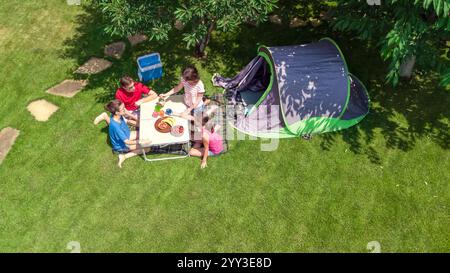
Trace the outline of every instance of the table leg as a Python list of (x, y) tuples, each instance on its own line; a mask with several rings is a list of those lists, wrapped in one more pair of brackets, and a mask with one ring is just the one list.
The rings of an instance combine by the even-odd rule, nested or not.
[(147, 158), (146, 154), (145, 149), (142, 149), (143, 155), (144, 160), (147, 162), (161, 161), (168, 160), (180, 159), (184, 158), (189, 157), (190, 144), (190, 140), (187, 144), (187, 151), (184, 151), (185, 154), (180, 156), (175, 156), (159, 158), (151, 159)]

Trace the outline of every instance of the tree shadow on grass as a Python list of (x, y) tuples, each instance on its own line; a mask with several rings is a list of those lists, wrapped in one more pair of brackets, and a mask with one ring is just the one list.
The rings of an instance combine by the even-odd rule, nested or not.
[(245, 24), (233, 32), (222, 33), (214, 36), (209, 45), (208, 50), (208, 58), (202, 64), (208, 71), (220, 72), (223, 76), (232, 77), (250, 62), (253, 58), (257, 56), (257, 51), (259, 46), (279, 46), (286, 45), (303, 44), (318, 40), (329, 35), (326, 25), (316, 28), (309, 27), (307, 28), (290, 28), (286, 25), (278, 25), (268, 22), (255, 26)]
[(371, 48), (357, 40), (345, 39), (341, 42), (337, 41), (341, 46), (349, 66), (349, 70), (365, 83), (371, 98), (371, 108), (369, 114), (357, 125), (344, 131), (323, 135), (321, 145), (324, 150), (330, 150), (339, 135), (350, 146), (350, 150), (357, 154), (365, 153), (372, 163), (381, 164), (381, 158), (373, 147), (376, 132), (382, 133), (387, 149), (397, 149), (405, 152), (413, 149), (419, 139), (427, 138), (444, 149), (450, 149), (450, 127), (448, 122), (450, 118), (450, 96), (439, 84), (438, 75), (431, 72), (424, 74), (418, 73), (416, 77), (408, 81), (402, 81), (400, 85), (395, 88), (385, 83), (384, 78), (387, 67), (381, 60), (377, 49)]
[[(92, 92), (98, 102), (105, 103), (114, 98), (115, 93), (119, 85), (119, 80), (123, 75), (128, 75), (137, 80), (137, 65), (136, 60), (140, 56), (156, 52), (160, 53), (163, 65), (164, 74), (162, 78), (146, 83), (146, 84), (159, 93), (169, 91), (179, 80), (179, 72), (180, 68), (191, 62), (190, 52), (186, 49), (180, 35), (175, 31), (171, 33), (170, 42), (164, 43), (160, 43), (153, 41), (147, 41), (132, 47), (126, 37), (112, 37), (105, 33), (104, 29), (106, 22), (102, 21), (101, 11), (90, 5), (83, 5), (83, 12), (78, 15), (75, 20), (77, 25), (76, 34), (71, 38), (64, 42), (64, 49), (60, 54), (62, 58), (67, 58), (76, 60), (77, 64), (81, 65), (87, 61), (90, 57), (95, 57), (107, 59), (113, 63), (111, 67), (99, 74), (87, 75), (74, 74), (74, 78), (89, 80), (89, 85), (81, 92)], [(115, 41), (124, 41), (127, 45), (124, 54), (120, 60), (104, 56), (104, 46)]]

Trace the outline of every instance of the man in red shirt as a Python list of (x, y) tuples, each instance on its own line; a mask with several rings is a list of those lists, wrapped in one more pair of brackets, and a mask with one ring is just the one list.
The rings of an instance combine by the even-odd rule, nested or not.
[[(143, 84), (138, 82), (134, 82), (132, 78), (128, 76), (123, 76), (120, 81), (120, 88), (116, 92), (115, 97), (124, 103), (126, 111), (125, 116), (129, 124), (136, 126), (138, 121), (139, 115), (139, 109), (140, 105), (146, 102), (156, 99), (158, 96), (155, 92)], [(109, 125), (110, 117), (104, 112), (94, 120), (94, 124), (96, 125), (104, 119)]]
[[(143, 84), (138, 82), (134, 82), (132, 78), (128, 76), (124, 76), (120, 81), (121, 87), (116, 91), (115, 98), (123, 102), (126, 110), (130, 112), (134, 112), (138, 109), (141, 104), (155, 99), (159, 96), (156, 93)], [(147, 95), (146, 97), (142, 98), (142, 95)]]

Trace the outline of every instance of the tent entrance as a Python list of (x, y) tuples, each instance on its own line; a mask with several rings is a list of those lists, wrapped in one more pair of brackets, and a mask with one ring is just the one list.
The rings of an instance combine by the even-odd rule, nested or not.
[(249, 69), (247, 74), (242, 80), (236, 91), (238, 97), (238, 101), (244, 105), (249, 111), (252, 106), (256, 105), (261, 98), (265, 93), (270, 84), (271, 76), (270, 66), (269, 65), (264, 58), (259, 56), (256, 59), (253, 66)]

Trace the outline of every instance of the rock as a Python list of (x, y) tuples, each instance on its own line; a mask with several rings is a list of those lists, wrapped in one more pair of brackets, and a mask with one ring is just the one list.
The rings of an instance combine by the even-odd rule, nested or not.
[(137, 35), (128, 36), (128, 41), (130, 42), (131, 46), (134, 46), (138, 44), (146, 41), (147, 39), (148, 41), (148, 36), (147, 36), (143, 34), (135, 34)]
[(47, 90), (46, 92), (50, 94), (71, 98), (74, 96), (84, 88), (87, 84), (87, 80), (64, 80), (64, 81), (57, 85)]
[(27, 108), (28, 110), (34, 117), (37, 121), (46, 121), (60, 108), (55, 105), (43, 99), (32, 102), (32, 103), (29, 104)]
[(120, 41), (121, 42), (117, 42), (110, 44), (105, 47), (104, 54), (107, 56), (112, 57), (120, 60), (126, 48), (126, 44), (124, 42)]
[(324, 20), (325, 21), (329, 21), (331, 20), (333, 15), (333, 11), (331, 9), (327, 11), (324, 11), (320, 12), (320, 16), (319, 14), (320, 19)]
[(296, 17), (294, 18), (290, 21), (289, 27), (292, 28), (303, 27), (307, 25), (307, 22), (299, 18)]
[(322, 25), (323, 22), (321, 20), (314, 18), (312, 18), (308, 21), (310, 21), (311, 25), (315, 28), (321, 25)]
[(270, 22), (278, 25), (282, 25), (282, 21), (279, 15), (275, 14), (270, 16), (269, 17)]
[(85, 63), (76, 70), (75, 73), (84, 74), (97, 74), (105, 70), (111, 66), (113, 64), (109, 61), (104, 59), (93, 57), (92, 57)]
[(19, 130), (10, 127), (6, 127), (0, 131), (0, 165), (6, 157), (15, 142), (16, 138), (19, 136), (20, 132)]

